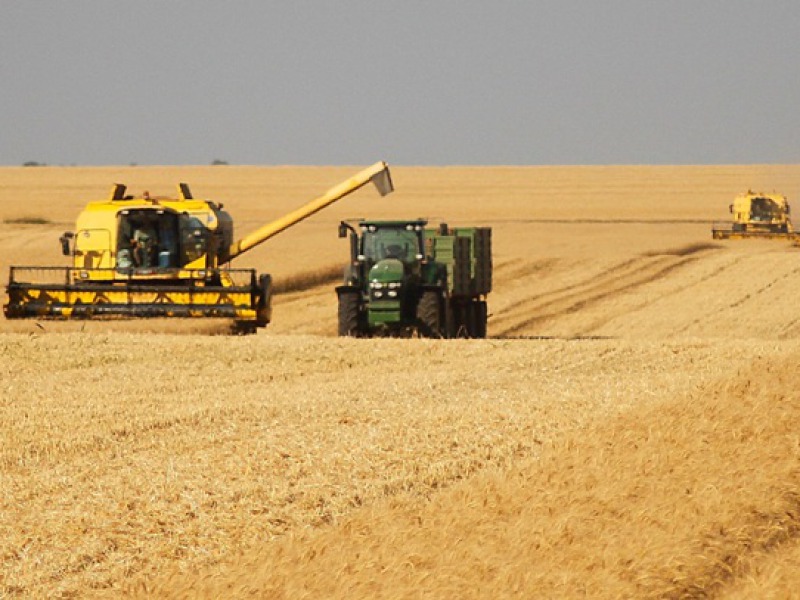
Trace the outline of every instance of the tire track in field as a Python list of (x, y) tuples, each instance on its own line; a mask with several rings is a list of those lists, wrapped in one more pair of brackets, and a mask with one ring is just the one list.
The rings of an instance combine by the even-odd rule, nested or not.
[[(501, 317), (507, 313), (516, 311), (518, 309), (522, 309), (534, 302), (554, 295), (572, 291), (590, 285), (597, 280), (593, 277), (557, 289), (557, 290), (536, 294), (510, 304), (496, 314)], [(632, 266), (637, 264), (642, 260), (634, 258), (624, 261), (613, 266), (605, 271), (606, 276), (621, 271), (627, 270)]]
[[(800, 267), (797, 267), (776, 277), (767, 283), (751, 293), (747, 293), (729, 304), (723, 309), (726, 313), (731, 311), (735, 312), (741, 306), (752, 301), (762, 302), (761, 296), (780, 282), (787, 280), (800, 274)], [(701, 316), (697, 316), (688, 323), (676, 329), (676, 332), (685, 332), (694, 328), (709, 320), (707, 312)], [(788, 337), (788, 332), (800, 322), (800, 319), (793, 319), (786, 325), (782, 339)], [(729, 268), (737, 265), (744, 260), (744, 257), (740, 257), (722, 269), (715, 272), (712, 276), (717, 276)], [(714, 316), (719, 317), (720, 309), (714, 309)], [(703, 280), (707, 281), (710, 277)]]
[(699, 257), (691, 255), (678, 256), (672, 255), (659, 255), (657, 256), (642, 256), (622, 262), (600, 275), (556, 290), (519, 301), (507, 307), (491, 323), (494, 336), (501, 337), (517, 335), (527, 328), (538, 323), (574, 313), (667, 276), (674, 271), (697, 261)]
[(786, 324), (782, 333), (778, 335), (778, 339), (791, 339), (796, 336), (795, 332), (800, 328), (800, 318), (795, 318), (797, 319), (793, 319)]
[[(708, 250), (717, 250), (721, 248), (719, 244), (703, 243), (695, 243), (679, 247), (658, 251), (648, 252), (636, 257), (618, 263), (605, 271), (603, 275), (607, 276), (637, 268), (641, 265), (643, 260), (668, 257), (681, 257), (690, 256)], [(595, 282), (597, 278), (593, 277), (558, 289), (551, 292), (547, 292), (526, 298), (511, 304), (497, 314), (502, 314), (520, 307), (525, 307), (533, 300), (551, 295), (568, 291), (582, 287)], [(539, 264), (553, 265), (547, 261), (538, 261)], [(526, 274), (535, 274), (535, 270)]]
[[(502, 337), (518, 335), (526, 328), (543, 321), (574, 313), (605, 300), (665, 277), (675, 270), (699, 260), (699, 254), (721, 248), (718, 244), (696, 243), (674, 248), (649, 252), (614, 265), (603, 273), (553, 291), (535, 295), (511, 304), (498, 313), (491, 321), (493, 336)], [(602, 322), (610, 320), (615, 315)]]
[[(740, 257), (732, 260), (726, 264), (718, 266), (715, 270), (695, 281), (682, 285), (677, 286), (664, 293), (659, 296), (659, 300), (669, 296), (673, 296), (684, 292), (692, 288), (703, 285), (726, 273), (744, 259)], [(620, 315), (615, 314), (598, 320), (584, 330), (581, 335), (591, 335), (591, 332), (599, 329)], [(652, 304), (652, 302), (641, 302), (627, 310), (628, 313), (637, 312), (646, 308)], [(690, 324), (684, 326), (677, 330), (682, 332), (701, 322), (703, 318), (697, 318)]]
[(546, 258), (532, 261), (519, 258), (515, 258), (495, 265), (493, 276), (496, 282), (501, 282), (522, 279), (535, 275), (540, 275), (551, 272), (560, 261), (556, 258)]
[(786, 273), (777, 277), (751, 294), (747, 294), (735, 302), (729, 305), (729, 309), (735, 309), (744, 304), (753, 300), (758, 300), (760, 295), (765, 293), (777, 283), (790, 277), (800, 273), (800, 267), (797, 267)]

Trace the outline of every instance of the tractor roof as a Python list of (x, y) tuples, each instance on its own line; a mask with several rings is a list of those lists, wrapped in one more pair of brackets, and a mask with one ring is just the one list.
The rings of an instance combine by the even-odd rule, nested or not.
[(418, 226), (423, 227), (427, 224), (427, 220), (421, 219), (412, 219), (408, 220), (363, 220), (358, 222), (358, 225), (363, 228), (369, 227), (382, 228), (405, 228), (410, 225), (410, 226), (414, 227)]

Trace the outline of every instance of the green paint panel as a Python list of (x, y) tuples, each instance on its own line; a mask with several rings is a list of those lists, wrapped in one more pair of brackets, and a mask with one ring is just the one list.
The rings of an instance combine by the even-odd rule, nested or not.
[(449, 291), (456, 296), (472, 296), (489, 294), (492, 285), (491, 227), (457, 227), (449, 230), (447, 235), (443, 235), (438, 228), (425, 230), (426, 245), (434, 259), (445, 266), (447, 270)]

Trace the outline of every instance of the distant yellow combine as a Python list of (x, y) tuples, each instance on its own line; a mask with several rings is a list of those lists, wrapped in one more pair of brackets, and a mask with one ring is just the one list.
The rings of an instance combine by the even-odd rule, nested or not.
[(178, 184), (178, 198), (154, 197), (145, 192), (138, 196), (126, 195), (126, 185), (115, 184), (108, 199), (89, 203), (78, 217), (75, 232), (65, 232), (61, 239), (63, 253), (72, 257), (72, 267), (11, 267), (7, 290), (9, 301), (4, 307), (6, 318), (76, 318), (219, 317), (232, 319), (240, 332), (252, 332), (267, 325), (271, 318), (271, 277), (267, 274), (257, 276), (255, 269), (234, 269), (223, 266), (236, 257), (372, 181), (382, 195), (393, 191), (387, 163), (379, 162), (353, 176), (302, 207), (265, 225), (238, 241), (234, 241), (233, 220), (221, 204), (194, 198), (186, 183)]
[(712, 233), (714, 239), (735, 239), (758, 238), (787, 239), (795, 236), (790, 217), (790, 207), (786, 197), (776, 193), (768, 194), (749, 192), (736, 196), (729, 209), (733, 216), (733, 223), (714, 223)]

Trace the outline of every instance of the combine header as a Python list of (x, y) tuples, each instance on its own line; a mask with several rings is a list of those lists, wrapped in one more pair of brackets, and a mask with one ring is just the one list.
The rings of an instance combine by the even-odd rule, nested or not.
[(186, 183), (178, 184), (178, 198), (150, 197), (146, 191), (139, 198), (126, 194), (126, 185), (115, 184), (108, 200), (89, 203), (77, 219), (76, 230), (61, 236), (62, 252), (73, 259), (71, 267), (11, 267), (4, 313), (8, 319), (29, 318), (79, 319), (171, 317), (232, 319), (237, 331), (251, 334), (271, 320), (271, 277), (267, 274), (258, 275), (254, 269), (233, 269), (222, 266), (233, 259), (372, 181), (383, 196), (393, 190), (388, 165), (379, 162), (353, 176), (302, 207), (260, 228), (238, 241), (233, 238), (233, 220), (220, 204), (194, 198)]
[(790, 206), (785, 196), (778, 194), (765, 194), (749, 192), (736, 196), (729, 209), (733, 216), (733, 223), (714, 223), (712, 230), (713, 239), (747, 239), (751, 238), (772, 239), (789, 239), (795, 236), (790, 217)]

